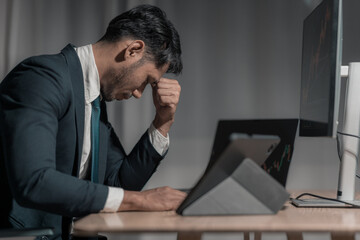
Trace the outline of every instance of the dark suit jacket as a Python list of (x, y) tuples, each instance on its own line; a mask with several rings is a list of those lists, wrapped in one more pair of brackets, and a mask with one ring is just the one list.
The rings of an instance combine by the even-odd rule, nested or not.
[(59, 238), (61, 233), (62, 217), (76, 217), (98, 212), (103, 208), (108, 194), (108, 189), (105, 185), (121, 187), (128, 190), (140, 190), (154, 172), (162, 158), (152, 146), (146, 132), (128, 156), (125, 152), (107, 119), (105, 103), (101, 103), (99, 178), (100, 185), (78, 178), (83, 141), (84, 119), (84, 90), (82, 70), (78, 57), (72, 46), (68, 45), (60, 54), (32, 57), (22, 62), (10, 72), (0, 85), (0, 149), (1, 153), (0, 166), (0, 185), (2, 198), (0, 209), (0, 223), (2, 228), (13, 227), (17, 228), (30, 227), (55, 227), (55, 238)]

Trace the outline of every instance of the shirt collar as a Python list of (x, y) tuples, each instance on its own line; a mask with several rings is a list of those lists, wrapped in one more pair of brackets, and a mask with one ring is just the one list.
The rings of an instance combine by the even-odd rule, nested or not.
[(81, 64), (83, 75), (84, 83), (85, 103), (90, 103), (97, 98), (100, 94), (100, 80), (97, 67), (96, 65), (94, 56), (91, 43), (88, 45), (76, 48), (75, 50), (77, 53)]

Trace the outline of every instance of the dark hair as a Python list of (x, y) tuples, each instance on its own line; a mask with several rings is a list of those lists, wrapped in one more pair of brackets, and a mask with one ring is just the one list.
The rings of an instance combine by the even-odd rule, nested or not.
[(182, 70), (181, 52), (181, 48), (179, 35), (172, 23), (167, 18), (165, 13), (160, 8), (149, 5), (140, 5), (114, 18), (109, 24), (105, 34), (99, 41), (104, 41), (115, 42), (120, 40), (124, 37), (131, 37), (144, 41), (146, 46), (145, 48), (147, 57), (154, 61), (157, 67), (160, 67), (169, 62), (169, 66), (167, 73), (179, 74)]

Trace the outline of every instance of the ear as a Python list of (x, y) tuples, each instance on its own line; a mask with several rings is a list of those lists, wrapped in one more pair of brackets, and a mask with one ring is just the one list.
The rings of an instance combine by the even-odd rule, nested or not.
[(136, 61), (142, 58), (144, 54), (145, 50), (145, 43), (141, 40), (134, 40), (129, 44), (125, 50), (125, 59), (131, 60), (135, 60)]

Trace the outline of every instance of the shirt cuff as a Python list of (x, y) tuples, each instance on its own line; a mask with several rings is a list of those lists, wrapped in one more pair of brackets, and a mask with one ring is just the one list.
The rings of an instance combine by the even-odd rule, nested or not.
[(151, 124), (148, 130), (148, 134), (149, 136), (150, 142), (158, 153), (162, 156), (165, 154), (169, 147), (170, 140), (169, 138), (169, 134), (165, 137), (155, 128), (153, 124)]
[(112, 187), (108, 187), (109, 189), (107, 198), (104, 207), (100, 212), (117, 212), (123, 200), (124, 196), (124, 190), (121, 188)]

